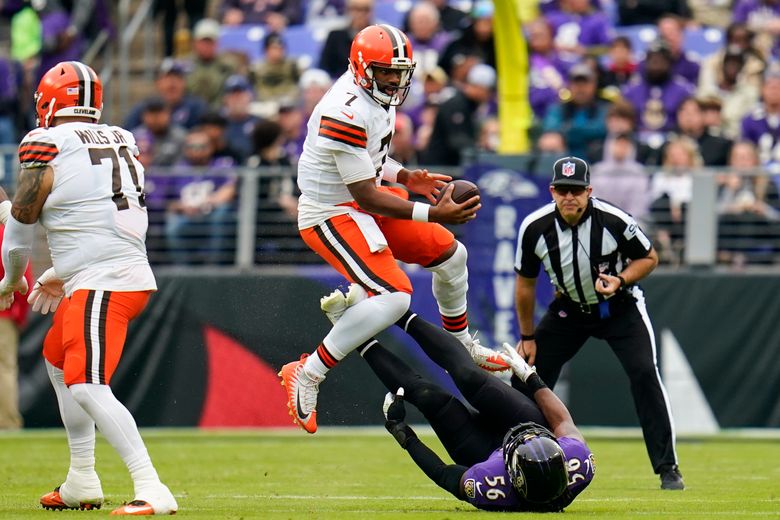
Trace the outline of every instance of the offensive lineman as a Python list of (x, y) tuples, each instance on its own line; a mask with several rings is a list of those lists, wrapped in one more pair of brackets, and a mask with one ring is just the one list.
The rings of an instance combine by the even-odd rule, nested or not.
[(360, 31), (353, 40), (348, 69), (319, 102), (308, 122), (308, 132), (298, 167), (298, 182), (301, 192), (298, 222), (301, 235), (307, 245), (350, 281), (358, 284), (373, 296), (350, 308), (322, 341), (312, 355), (304, 354), (300, 360), (286, 364), (279, 373), (288, 395), (287, 405), (295, 422), (309, 433), (316, 432), (316, 404), (319, 384), (337, 363), (366, 340), (393, 324), (410, 307), (411, 283), (395, 260), (418, 264), (433, 272), (433, 293), (437, 300), (444, 327), (462, 342), (479, 365), (490, 370), (507, 369), (507, 364), (493, 351), (481, 346), (469, 336), (466, 314), (467, 272), (465, 247), (439, 223), (462, 224), (474, 218), (479, 207), (477, 195), (461, 204), (453, 203), (450, 187), (437, 205), (410, 202), (404, 189), (380, 187), (381, 180), (403, 184), (412, 192), (423, 195), (432, 202), (449, 177), (420, 170), (411, 171), (387, 157), (395, 122), (395, 108), (406, 99), (415, 65), (410, 42), (403, 32), (389, 25), (372, 25)]
[(70, 452), (70, 466), (65, 482), (39, 499), (46, 509), (99, 509), (104, 501), (101, 483), (95, 469), (95, 425), (125, 462), (134, 483), (134, 500), (112, 511), (114, 515), (174, 514), (179, 506), (170, 491), (160, 480), (129, 410), (116, 399), (108, 385), (121, 357), (129, 321), (141, 313), (157, 284), (146, 257), (145, 240), (148, 222), (143, 193), (144, 172), (132, 134), (121, 128), (98, 123), (102, 107), (102, 83), (93, 70), (78, 61), (58, 63), (41, 78), (35, 97), (38, 128), (27, 134), (19, 146), (20, 175), (1, 251), (5, 275), (0, 284), (0, 309), (10, 305), (15, 291), (24, 294), (28, 288), (23, 273), (31, 253), (36, 221), (46, 229), (54, 268), (40, 277), (31, 296), (33, 307), (46, 311), (58, 308), (43, 347), (47, 370), (57, 396), (61, 417), (66, 430)]

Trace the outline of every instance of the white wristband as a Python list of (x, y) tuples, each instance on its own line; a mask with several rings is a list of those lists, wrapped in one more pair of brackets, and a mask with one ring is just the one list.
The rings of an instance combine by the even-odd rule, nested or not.
[(4, 225), (7, 223), (10, 213), (12, 205), (12, 201), (7, 200), (0, 203), (0, 224)]
[(403, 165), (392, 159), (388, 157), (382, 168), (382, 178), (386, 181), (392, 183), (397, 183), (398, 173), (403, 169)]
[(424, 203), (419, 202), (415, 202), (413, 206), (412, 215), (412, 220), (416, 221), (425, 222), (429, 222), (429, 212), (431, 205)]

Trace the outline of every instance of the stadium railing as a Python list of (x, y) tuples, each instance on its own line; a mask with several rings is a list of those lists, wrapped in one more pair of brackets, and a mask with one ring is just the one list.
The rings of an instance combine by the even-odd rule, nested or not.
[[(249, 268), (258, 265), (289, 265), (319, 263), (319, 259), (307, 247), (298, 235), (295, 213), (297, 193), (294, 168), (235, 168), (219, 170), (153, 167), (148, 170), (146, 186), (149, 215), (147, 247), (151, 262), (156, 265), (210, 265)], [(658, 246), (662, 263), (672, 267), (774, 265), (780, 262), (780, 176), (773, 176), (762, 170), (735, 172), (728, 169), (701, 168), (679, 174), (690, 179), (690, 200), (683, 205), (682, 219), (672, 216), (668, 205), (653, 203), (650, 193), (646, 198), (649, 212), (639, 221)], [(220, 209), (203, 205), (203, 211), (194, 211), (184, 227), (172, 216), (171, 202), (184, 198), (196, 206), (213, 188), (214, 179), (222, 176), (236, 179), (236, 192), (232, 201)], [(0, 147), (0, 184), (13, 195), (18, 165), (15, 146)], [(527, 157), (502, 159), (501, 167), (513, 167), (522, 173), (532, 162)], [(548, 174), (539, 171), (530, 174), (545, 183)], [(755, 185), (763, 186), (760, 191), (768, 194), (764, 200), (756, 196)], [(445, 172), (459, 178), (462, 169), (454, 168)], [(659, 239), (660, 230), (667, 230), (670, 241)], [(657, 169), (647, 169), (645, 175), (657, 175)], [(727, 192), (727, 178), (731, 178), (731, 196)], [(463, 230), (456, 226), (452, 229), (458, 234)], [(183, 185), (189, 183), (189, 187), (177, 192)]]

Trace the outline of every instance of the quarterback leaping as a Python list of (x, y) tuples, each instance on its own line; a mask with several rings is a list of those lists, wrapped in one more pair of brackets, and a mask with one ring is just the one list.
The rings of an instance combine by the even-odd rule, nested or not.
[(468, 332), (466, 295), (467, 287), (466, 250), (441, 223), (462, 224), (474, 219), (480, 206), (477, 196), (457, 205), (451, 198), (451, 187), (447, 189), (437, 205), (409, 201), (406, 189), (380, 186), (382, 180), (403, 185), (432, 202), (450, 177), (421, 170), (409, 170), (387, 157), (395, 123), (395, 108), (406, 99), (415, 65), (410, 42), (403, 32), (389, 25), (372, 25), (360, 31), (352, 42), (348, 69), (317, 105), (308, 122), (308, 131), (298, 168), (298, 182), (301, 192), (298, 222), (301, 235), (306, 244), (351, 282), (359, 284), (372, 296), (348, 309), (314, 352), (284, 366), (280, 374), (288, 395), (288, 407), (295, 422), (309, 433), (316, 432), (316, 404), (319, 384), (337, 363), (366, 340), (393, 324), (410, 307), (411, 282), (395, 261), (418, 264), (433, 272), (433, 293), (437, 300), (444, 327), (461, 340), (477, 363), (489, 369), (509, 368), (497, 354), (473, 341)]

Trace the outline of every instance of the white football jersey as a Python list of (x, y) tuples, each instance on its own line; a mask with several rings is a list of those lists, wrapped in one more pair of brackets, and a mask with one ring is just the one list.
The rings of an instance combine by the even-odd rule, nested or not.
[[(336, 82), (316, 106), (309, 120), (302, 154), (298, 163), (298, 184), (302, 194), (299, 201), (298, 225), (300, 229), (315, 226), (336, 215), (347, 213), (347, 209), (340, 205), (354, 200), (346, 185), (375, 177), (379, 186), (382, 176), (382, 166), (386, 159), (393, 133), (396, 115), (394, 106), (385, 107), (379, 104), (363, 89), (355, 84), (353, 74), (347, 70)], [(368, 154), (374, 167), (373, 171), (361, 172), (357, 175), (345, 176), (338, 171), (333, 152), (344, 152), (356, 154)]]
[(133, 135), (120, 127), (90, 123), (66, 123), (47, 129), (38, 128), (28, 133), (19, 145), (19, 158), (23, 167), (50, 166), (54, 174), (52, 190), (43, 206), (39, 221), (45, 227), (55, 272), (65, 283), (66, 296), (78, 289), (125, 291), (156, 290), (156, 283), (146, 255), (145, 240), (148, 224), (148, 218), (143, 196), (144, 168), (137, 159), (138, 151)]

